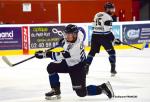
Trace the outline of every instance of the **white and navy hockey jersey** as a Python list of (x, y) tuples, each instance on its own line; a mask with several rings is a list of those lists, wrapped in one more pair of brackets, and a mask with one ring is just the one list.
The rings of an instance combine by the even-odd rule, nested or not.
[(64, 42), (64, 43), (62, 47), (63, 47), (64, 51), (62, 52), (54, 52), (53, 54), (53, 58), (55, 61), (55, 63), (59, 63), (63, 60), (65, 60), (68, 66), (73, 66), (80, 63), (81, 62), (83, 62), (86, 58), (85, 52), (84, 50), (84, 46), (83, 42), (84, 38), (81, 33), (83, 32), (79, 31), (78, 33), (78, 37), (75, 43), (71, 43), (66, 41), (65, 39)]
[(96, 14), (94, 18), (93, 27), (93, 33), (96, 34), (102, 34), (100, 33), (105, 34), (106, 32), (106, 34), (111, 32), (112, 30), (112, 24), (113, 20), (111, 16), (105, 12), (100, 12)]

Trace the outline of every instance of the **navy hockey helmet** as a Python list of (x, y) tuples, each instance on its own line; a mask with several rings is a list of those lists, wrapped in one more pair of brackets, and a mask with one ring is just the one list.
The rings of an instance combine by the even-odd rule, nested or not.
[(105, 11), (107, 9), (115, 8), (114, 4), (110, 2), (106, 2), (108, 3), (105, 3), (104, 7)]
[(64, 32), (67, 33), (76, 33), (76, 35), (79, 31), (77, 26), (72, 24), (70, 24), (66, 26)]

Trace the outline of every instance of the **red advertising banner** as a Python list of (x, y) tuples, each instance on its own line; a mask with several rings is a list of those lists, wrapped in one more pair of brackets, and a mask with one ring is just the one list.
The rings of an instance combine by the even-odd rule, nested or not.
[(22, 37), (23, 41), (22, 44), (23, 42), (23, 54), (26, 54), (24, 55), (29, 54), (29, 50), (28, 39), (28, 26), (23, 26), (22, 29), (22, 35), (23, 39)]

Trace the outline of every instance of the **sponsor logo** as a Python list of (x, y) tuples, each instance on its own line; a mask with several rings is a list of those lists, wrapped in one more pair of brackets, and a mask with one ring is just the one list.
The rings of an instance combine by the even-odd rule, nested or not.
[(131, 29), (127, 31), (127, 35), (126, 38), (131, 40), (136, 39), (140, 37), (140, 29), (134, 30), (136, 29)]
[(62, 31), (60, 31), (55, 28), (53, 28), (52, 31), (54, 34), (58, 34), (59, 36), (63, 36), (64, 35)]
[(0, 35), (0, 39), (13, 39), (14, 35), (13, 29), (12, 31), (8, 32), (1, 32)]
[(23, 36), (23, 52), (24, 54), (28, 54), (28, 27), (23, 27), (22, 30), (23, 35), (22, 33)]

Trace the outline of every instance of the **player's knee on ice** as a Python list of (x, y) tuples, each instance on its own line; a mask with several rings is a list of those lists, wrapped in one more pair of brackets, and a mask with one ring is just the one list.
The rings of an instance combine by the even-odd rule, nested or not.
[(84, 97), (88, 95), (89, 96), (98, 95), (102, 93), (102, 91), (98, 86), (92, 85), (90, 85), (84, 88), (78, 89), (74, 89), (76, 93), (79, 97)]
[(82, 88), (80, 89), (74, 89), (74, 90), (79, 97), (85, 97), (87, 95), (86, 88)]

